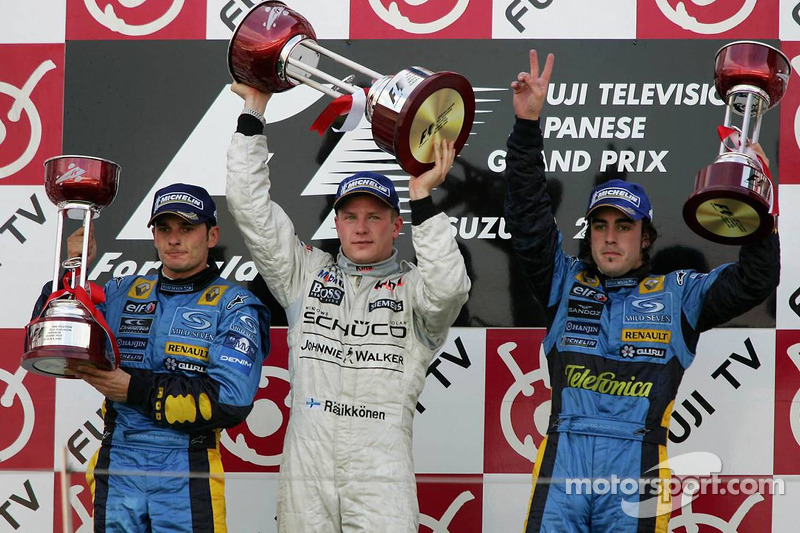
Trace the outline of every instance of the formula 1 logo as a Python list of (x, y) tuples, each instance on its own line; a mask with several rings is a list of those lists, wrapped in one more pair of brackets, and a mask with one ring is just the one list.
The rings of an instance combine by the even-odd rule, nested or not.
[(72, 14), (68, 19), (67, 38), (72, 39), (135, 38), (190, 38), (201, 39), (205, 38), (205, 9), (189, 9), (186, 0), (68, 0), (68, 12)]
[[(345, 132), (328, 156), (318, 169), (302, 192), (300, 196), (328, 196), (336, 194), (339, 183), (345, 176), (362, 171), (371, 171), (383, 174), (391, 179), (399, 191), (401, 208), (408, 199), (406, 184), (410, 178), (397, 163), (393, 155), (378, 149), (372, 136), (371, 126), (367, 118), (363, 116), (356, 129)], [(476, 114), (481, 113), (484, 117), (493, 111), (493, 107), (498, 101), (498, 93), (507, 91), (503, 88), (476, 88)], [(335, 212), (331, 209), (313, 236), (311, 240), (337, 239), (337, 234), (334, 222)], [(457, 233), (464, 239), (462, 219), (451, 219)], [(490, 234), (492, 238), (502, 238), (499, 230)], [(469, 220), (472, 228), (476, 228), (476, 220)], [(472, 134), (476, 134), (475, 130), (481, 126), (475, 123)], [(475, 230), (472, 237), (479, 233)]]
[[(637, 19), (640, 25), (638, 33), (639, 38), (675, 38), (679, 36), (726, 36), (734, 37), (739, 36), (753, 38), (777, 38), (777, 3), (767, 2), (759, 2), (755, 0), (656, 0), (652, 2), (639, 2)], [(664, 19), (672, 24), (664, 24)]]
[[(63, 71), (52, 58), (63, 58), (63, 45), (2, 45), (4, 67), (0, 77), (0, 179), (4, 185), (42, 185), (41, 167), (34, 164), (60, 152), (63, 108)], [(24, 174), (23, 169), (30, 169)]]
[(491, 38), (491, 14), (492, 2), (488, 0), (354, 0), (351, 7), (351, 38), (362, 38), (434, 37), (441, 38)]
[(251, 413), (244, 422), (234, 427), (222, 431), (220, 439), (224, 452), (223, 460), (227, 471), (243, 472), (260, 471), (277, 472), (280, 464), (284, 437), (289, 417), (291, 399), (288, 366), (288, 350), (285, 330), (273, 330), (271, 338), (271, 348), (267, 363), (262, 366), (259, 386)]

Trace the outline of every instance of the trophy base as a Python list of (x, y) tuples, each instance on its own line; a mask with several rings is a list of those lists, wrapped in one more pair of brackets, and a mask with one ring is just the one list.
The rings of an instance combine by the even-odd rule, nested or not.
[(97, 355), (84, 350), (72, 347), (65, 346), (61, 347), (42, 347), (36, 348), (24, 354), (22, 358), (21, 366), (29, 372), (51, 377), (76, 379), (74, 369), (79, 366), (89, 366), (103, 370), (113, 370), (112, 366), (105, 360), (97, 360)]
[(417, 66), (401, 71), (380, 88), (381, 93), (375, 97), (369, 96), (375, 103), (371, 114), (373, 138), (380, 149), (395, 155), (401, 168), (413, 176), (417, 176), (434, 167), (434, 144), (441, 139), (453, 141), (456, 153), (460, 152), (467, 140), (474, 120), (475, 108), (475, 99), (473, 90), (467, 79), (459, 74), (451, 72), (431, 73)]
[(770, 210), (772, 194), (771, 183), (760, 170), (740, 162), (717, 162), (704, 168), (697, 174), (695, 190), (684, 205), (683, 216), (686, 223), (693, 231), (705, 239), (719, 244), (738, 245), (753, 243), (773, 231), (775, 222)]

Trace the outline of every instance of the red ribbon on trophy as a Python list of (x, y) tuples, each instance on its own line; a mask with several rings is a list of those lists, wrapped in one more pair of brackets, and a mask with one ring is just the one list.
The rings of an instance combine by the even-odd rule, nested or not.
[(366, 107), (366, 97), (369, 89), (364, 89), (364, 91), (345, 94), (333, 100), (319, 115), (310, 128), (310, 131), (317, 131), (321, 137), (327, 129), (331, 126), (338, 116), (347, 114), (347, 116), (341, 128), (333, 128), (335, 132), (352, 131), (358, 125)]
[(53, 300), (58, 300), (66, 295), (80, 303), (97, 323), (105, 333), (111, 346), (114, 355), (115, 367), (118, 367), (120, 363), (120, 355), (115, 336), (103, 315), (95, 306), (105, 302), (105, 294), (102, 287), (92, 282), (88, 282), (86, 290), (81, 285), (71, 286), (72, 280), (80, 275), (80, 269), (75, 269), (74, 274), (70, 272), (65, 273), (62, 280), (63, 289), (51, 293), (45, 302), (40, 313), (34, 321), (40, 320), (48, 307)]

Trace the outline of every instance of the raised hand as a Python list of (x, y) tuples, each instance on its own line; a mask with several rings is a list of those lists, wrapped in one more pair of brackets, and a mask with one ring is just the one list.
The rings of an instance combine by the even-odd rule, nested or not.
[(409, 195), (411, 200), (417, 200), (425, 197), (429, 195), (431, 190), (443, 183), (447, 174), (452, 167), (456, 155), (454, 147), (454, 141), (449, 141), (443, 140), (434, 143), (434, 167), (417, 177), (411, 177), (409, 184)]
[(245, 102), (244, 104), (246, 108), (253, 109), (263, 115), (265, 111), (268, 102), (272, 95), (271, 93), (264, 93), (250, 86), (240, 82), (233, 82), (231, 86), (231, 91), (241, 97)]
[(538, 119), (545, 101), (554, 63), (554, 54), (548, 54), (543, 72), (539, 75), (539, 62), (536, 50), (530, 50), (529, 54), (530, 62), (530, 72), (519, 72), (517, 80), (511, 83), (511, 87), (514, 91), (513, 104), (515, 115), (520, 118), (532, 120)]

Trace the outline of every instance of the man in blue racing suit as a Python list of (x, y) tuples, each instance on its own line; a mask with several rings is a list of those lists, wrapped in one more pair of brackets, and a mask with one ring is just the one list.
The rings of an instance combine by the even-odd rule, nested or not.
[[(94, 499), (94, 532), (215, 532), (226, 532), (223, 468), (220, 461), (219, 430), (242, 422), (251, 410), (260, 379), (262, 363), (269, 350), (269, 311), (251, 292), (220, 278), (218, 269), (208, 256), (220, 237), (214, 201), (203, 188), (177, 183), (156, 192), (149, 226), (153, 226), (154, 243), (163, 266), (156, 274), (117, 277), (104, 285), (106, 302), (98, 306), (116, 338), (120, 354), (120, 366), (111, 372), (83, 365), (75, 373), (107, 397), (104, 406), (105, 428), (101, 446), (88, 466), (87, 477)], [(68, 238), (69, 257), (80, 256), (83, 229), (79, 229)]]
[[(508, 140), (505, 215), (516, 253), (535, 296), (545, 308), (548, 329), (544, 344), (552, 388), (552, 410), (547, 435), (539, 449), (534, 469), (534, 485), (524, 531), (528, 532), (667, 532), (671, 508), (668, 490), (660, 496), (654, 495), (670, 477), (669, 468), (652, 468), (665, 463), (669, 419), (682, 375), (693, 360), (700, 333), (724, 323), (767, 299), (779, 282), (780, 260), (778, 236), (776, 232), (740, 249), (739, 262), (720, 266), (707, 274), (682, 269), (662, 276), (650, 274), (649, 251), (657, 235), (652, 223), (653, 211), (645, 191), (637, 184), (614, 179), (593, 189), (586, 214), (589, 252), (576, 259), (561, 251), (562, 236), (556, 225), (546, 187), (542, 133), (538, 122), (547, 92), (554, 59), (550, 54), (540, 76), (537, 52), (530, 51), (530, 72), (522, 72), (512, 84), (516, 122)], [(615, 480), (634, 480), (636, 490), (570, 491), (566, 480)], [(752, 146), (763, 157), (760, 146)]]

